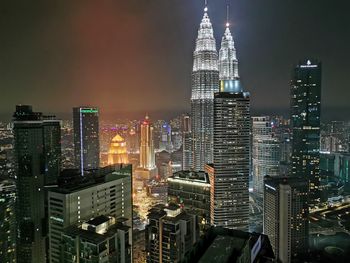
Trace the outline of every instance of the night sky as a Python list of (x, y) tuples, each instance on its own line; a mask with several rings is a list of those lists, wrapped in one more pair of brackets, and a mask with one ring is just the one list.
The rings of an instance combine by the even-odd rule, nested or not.
[[(203, 13), (203, 0), (34, 0), (30, 1), (4, 0), (0, 3), (0, 112), (3, 116), (14, 111), (14, 104), (32, 104), (36, 110), (58, 113), (69, 113), (74, 105), (87, 104), (99, 106), (104, 113), (113, 113), (116, 118), (131, 112), (180, 112), (190, 110), (190, 81), (194, 43)], [(246, 90), (251, 91), (253, 108), (262, 112), (276, 109), (289, 110), (289, 84), (292, 66), (304, 57), (317, 57), (323, 62), (323, 113), (336, 109), (342, 109), (341, 114), (345, 117), (350, 111), (350, 19), (347, 0), (209, 0), (209, 15), (213, 23), (218, 47), (224, 30), (227, 1), (231, 6), (230, 20), (238, 54), (240, 74)]]

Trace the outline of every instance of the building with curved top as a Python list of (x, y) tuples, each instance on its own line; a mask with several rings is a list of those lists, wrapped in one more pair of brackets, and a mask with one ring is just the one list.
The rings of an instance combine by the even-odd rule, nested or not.
[(111, 141), (108, 153), (108, 165), (117, 164), (127, 164), (128, 162), (128, 158), (127, 147), (125, 139), (118, 134)]

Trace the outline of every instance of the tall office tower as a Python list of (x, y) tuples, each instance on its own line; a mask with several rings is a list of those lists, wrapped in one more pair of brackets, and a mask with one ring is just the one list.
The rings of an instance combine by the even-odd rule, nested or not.
[(99, 112), (98, 108), (90, 107), (74, 107), (73, 110), (73, 117), (74, 139), (75, 167), (80, 169), (82, 175), (84, 175), (84, 169), (91, 169), (98, 168), (100, 163), (99, 128)]
[(150, 121), (148, 116), (141, 122), (140, 137), (140, 166), (136, 169), (135, 174), (137, 178), (148, 180), (156, 176), (158, 171), (155, 162), (155, 157), (153, 131), (153, 127)]
[(196, 216), (187, 214), (178, 206), (171, 203), (169, 206), (158, 205), (151, 209), (148, 215), (148, 219), (149, 223), (146, 227), (146, 241), (147, 263), (154, 263), (158, 262), (163, 263), (181, 262), (187, 252), (189, 252), (199, 237), (198, 225), (196, 221)]
[[(248, 92), (244, 92), (237, 74), (233, 75), (233, 79), (221, 80), (220, 85), (220, 92), (214, 94), (214, 160), (213, 165), (207, 165), (207, 170), (211, 178), (211, 223), (215, 226), (220, 226), (235, 229), (248, 230), (249, 202), (249, 193), (248, 189), (250, 164), (250, 133), (251, 129), (250, 114), (250, 96)], [(227, 46), (233, 47), (233, 41), (229, 34), (228, 23), (222, 45), (222, 50)], [(231, 56), (227, 64), (221, 68), (238, 68), (235, 56)], [(224, 56), (227, 52), (220, 52), (220, 56)], [(219, 61), (225, 61), (225, 59), (220, 57)], [(227, 76), (232, 78), (232, 74)], [(237, 69), (233, 71), (237, 73)]]
[(8, 263), (12, 263), (16, 262), (16, 229), (15, 210), (16, 192), (16, 188), (14, 182), (8, 180), (0, 181), (0, 262)]
[(182, 170), (189, 170), (192, 168), (193, 164), (193, 148), (191, 126), (191, 119), (189, 115), (184, 115), (182, 118), (182, 145), (183, 149), (182, 166)]
[(213, 109), (214, 93), (219, 90), (218, 54), (216, 48), (216, 42), (213, 34), (213, 30), (211, 22), (207, 13), (208, 9), (206, 6), (204, 10), (204, 15), (199, 28), (195, 49), (193, 56), (192, 84), (191, 105), (191, 110), (192, 116), (191, 123), (192, 127), (193, 159), (193, 166), (194, 170), (204, 170), (205, 164), (213, 162)]
[(280, 175), (279, 165), (280, 157), (280, 145), (278, 139), (273, 135), (271, 122), (269, 116), (265, 116), (261, 117), (252, 117), (252, 159), (254, 191), (259, 197), (263, 197), (264, 183), (264, 176), (268, 175), (271, 176), (276, 176)]
[(321, 83), (321, 63), (317, 61), (312, 61), (308, 60), (300, 63), (294, 68), (291, 86), (291, 114), (292, 140), (292, 176), (301, 176), (309, 182), (309, 202), (311, 206), (319, 203), (320, 193), (319, 194), (320, 176), (319, 168), (320, 156), (320, 137)]
[(127, 164), (128, 162), (128, 157), (126, 141), (124, 140), (125, 139), (118, 134), (112, 139), (108, 153), (108, 165), (117, 164)]
[(159, 151), (163, 151), (164, 150), (168, 152), (172, 152), (172, 148), (171, 133), (171, 126), (165, 122), (161, 125), (160, 130)]
[(17, 236), (17, 262), (34, 262), (36, 263), (45, 262), (45, 243), (46, 229), (45, 194), (44, 187), (45, 183), (50, 184), (57, 181), (60, 161), (55, 159), (60, 151), (60, 143), (59, 132), (60, 122), (50, 117), (43, 116), (42, 113), (33, 112), (31, 106), (24, 105), (16, 106), (16, 111), (14, 114), (14, 141), (16, 172), (16, 182), (18, 195), (16, 200)]
[(153, 127), (151, 124), (148, 116), (146, 116), (144, 121), (141, 124), (141, 132), (140, 153), (140, 167), (146, 169), (154, 169), (155, 167), (155, 154), (154, 150), (153, 131)]
[(121, 263), (131, 263), (131, 247), (129, 241), (129, 232), (130, 227), (123, 224), (123, 222), (118, 222), (114, 217), (101, 215), (82, 223), (66, 228), (63, 233), (61, 240), (61, 262), (83, 262), (106, 263), (112, 263), (116, 262)]
[(307, 201), (308, 183), (303, 177), (272, 177), (266, 176), (264, 182), (264, 213), (263, 211), (264, 223), (263, 228), (264, 234), (268, 235), (272, 246), (276, 256), (281, 262), (290, 262), (295, 257), (304, 255), (308, 249), (308, 203)]
[[(132, 173), (132, 169), (131, 165), (113, 165), (93, 171), (86, 171), (85, 176), (81, 178), (79, 169), (62, 171), (61, 178), (68, 178), (67, 182), (54, 189), (50, 189), (48, 194), (49, 236), (49, 256), (50, 262), (60, 262), (60, 249), (61, 235), (64, 229), (68, 227), (101, 215), (112, 216), (118, 219), (123, 218), (127, 219), (126, 225), (131, 226), (132, 214), (131, 181)], [(133, 234), (129, 233), (130, 238), (129, 243)]]
[(208, 174), (202, 171), (198, 172), (192, 171), (178, 171), (171, 176), (167, 179), (168, 185), (168, 199), (170, 203), (175, 203), (182, 206), (188, 213), (197, 215), (200, 223), (206, 225), (210, 223), (210, 183)]

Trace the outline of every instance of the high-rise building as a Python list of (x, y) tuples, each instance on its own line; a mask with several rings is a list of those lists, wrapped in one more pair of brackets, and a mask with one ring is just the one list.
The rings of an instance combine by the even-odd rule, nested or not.
[(182, 117), (182, 146), (183, 150), (182, 163), (182, 170), (189, 170), (192, 168), (193, 160), (193, 148), (191, 126), (191, 119), (189, 115), (185, 115), (183, 116)]
[(304, 256), (308, 249), (308, 240), (309, 236), (308, 223), (308, 204), (307, 200), (308, 190), (308, 183), (303, 177), (272, 177), (266, 176), (264, 183), (264, 197), (263, 228), (264, 234), (268, 235), (273, 249), (277, 259), (283, 262), (290, 262), (295, 257), (300, 256)]
[(4, 180), (0, 182), (0, 262), (7, 263), (16, 263), (16, 229), (15, 210), (16, 192), (16, 188), (14, 182), (8, 180)]
[(155, 154), (154, 150), (153, 131), (153, 127), (151, 124), (148, 116), (146, 116), (144, 121), (142, 121), (141, 126), (141, 133), (140, 154), (140, 167), (146, 169), (154, 169), (155, 167)]
[(75, 162), (76, 168), (79, 168), (81, 172), (81, 175), (84, 175), (84, 169), (94, 169), (99, 167), (100, 163), (99, 128), (99, 112), (98, 108), (92, 107), (74, 107), (73, 110), (74, 144)]
[(279, 165), (280, 157), (280, 146), (279, 142), (275, 136), (273, 135), (271, 122), (269, 116), (263, 116), (261, 117), (252, 117), (252, 167), (253, 175), (254, 191), (259, 197), (263, 197), (264, 181), (264, 176), (268, 175), (271, 176), (276, 176), (280, 175)]
[(50, 262), (60, 262), (60, 249), (61, 235), (64, 229), (68, 227), (101, 215), (106, 215), (115, 217), (116, 219), (123, 218), (127, 219), (127, 224), (131, 227), (132, 214), (131, 185), (132, 169), (131, 165), (112, 165), (96, 170), (86, 171), (85, 176), (81, 178), (79, 169), (68, 170), (62, 171), (61, 178), (67, 178), (66, 182), (62, 183), (59, 187), (51, 189), (48, 194), (48, 201), (49, 205), (48, 209), (49, 223), (49, 240)]
[(31, 262), (40, 263), (46, 261), (45, 240), (47, 228), (46, 223), (46, 213), (45, 192), (44, 187), (46, 183), (50, 184), (57, 181), (60, 161), (54, 158), (61, 158), (57, 155), (60, 151), (60, 134), (59, 132), (60, 122), (51, 117), (44, 117), (42, 113), (34, 112), (31, 106), (24, 105), (16, 106), (16, 111), (14, 114), (14, 145), (15, 153), (17, 194), (16, 204), (17, 240), (17, 262)]
[(182, 206), (188, 213), (197, 215), (199, 219), (199, 223), (205, 225), (210, 223), (210, 183), (208, 174), (202, 171), (197, 172), (193, 171), (180, 171), (175, 173), (167, 179), (168, 185), (168, 199), (170, 203), (175, 203)]
[(157, 175), (157, 168), (155, 164), (154, 138), (153, 137), (153, 127), (147, 115), (141, 123), (141, 127), (140, 132), (141, 133), (140, 140), (140, 164), (135, 173), (136, 177), (144, 179), (151, 179)]
[(44, 151), (45, 155), (44, 159), (45, 167), (45, 177), (44, 181), (45, 185), (50, 185), (57, 184), (57, 179), (60, 173), (61, 169), (61, 121), (57, 120), (55, 116), (45, 116), (43, 117)]
[(118, 222), (114, 217), (101, 215), (82, 223), (66, 228), (63, 233), (61, 240), (61, 262), (71, 263), (80, 262), (108, 263), (112, 263), (116, 262), (121, 263), (131, 263), (131, 248), (129, 240), (130, 227), (126, 225), (122, 222)]
[(196, 216), (187, 214), (178, 206), (174, 204), (170, 204), (167, 206), (159, 205), (152, 208), (148, 215), (148, 219), (149, 223), (146, 227), (146, 241), (147, 263), (154, 263), (158, 262), (163, 263), (181, 262), (187, 252), (189, 252), (197, 240), (199, 235), (199, 231)]
[(172, 130), (170, 125), (167, 123), (165, 122), (161, 125), (160, 130), (159, 147), (159, 151), (163, 151), (172, 152), (172, 148), (171, 133)]
[(207, 12), (209, 8), (205, 7), (204, 11), (204, 15), (199, 27), (194, 54), (193, 55), (192, 85), (191, 104), (191, 116), (193, 152), (193, 168), (196, 170), (204, 170), (205, 164), (213, 162), (213, 111), (214, 93), (219, 90), (218, 54), (216, 48), (216, 42), (213, 33), (212, 25)]
[(319, 166), (320, 158), (320, 137), (321, 83), (321, 63), (317, 61), (306, 60), (301, 62), (294, 68), (293, 73), (291, 87), (291, 116), (292, 138), (292, 176), (301, 176), (309, 182), (309, 199), (310, 205), (318, 204), (320, 196), (319, 194), (320, 176)]
[[(220, 92), (215, 93), (214, 98), (214, 160), (213, 165), (207, 165), (207, 170), (211, 178), (211, 224), (228, 228), (244, 230), (248, 230), (249, 202), (249, 192), (248, 188), (249, 184), (250, 158), (250, 133), (251, 129), (250, 112), (250, 96), (248, 92), (244, 92), (237, 74), (233, 74), (232, 72), (238, 72), (237, 63), (235, 56), (231, 56), (227, 59), (220, 57), (221, 68), (232, 68), (236, 70), (230, 70), (231, 74), (227, 75), (230, 80), (221, 80), (220, 85)], [(227, 52), (222, 51), (230, 47), (231, 52), (234, 50), (233, 43), (229, 28), (227, 23), (225, 34), (222, 40), (222, 46), (220, 54), (223, 57)]]
[(124, 140), (125, 139), (118, 134), (112, 139), (108, 153), (108, 165), (117, 164), (127, 164), (128, 162), (128, 157), (126, 141)]

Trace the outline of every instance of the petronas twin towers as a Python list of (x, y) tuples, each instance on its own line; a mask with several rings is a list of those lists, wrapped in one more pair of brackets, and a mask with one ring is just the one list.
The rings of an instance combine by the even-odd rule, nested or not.
[(236, 57), (236, 52), (232, 35), (229, 28), (229, 24), (227, 22), (225, 32), (222, 38), (221, 47), (218, 55), (216, 47), (216, 43), (213, 32), (213, 28), (207, 12), (209, 8), (205, 7), (203, 17), (198, 32), (195, 49), (193, 56), (194, 58), (192, 74), (191, 115), (192, 113), (192, 147), (193, 153), (192, 168), (195, 170), (204, 170), (205, 164), (213, 163), (213, 153), (214, 113), (213, 109), (214, 105), (214, 93), (219, 92), (219, 80), (239, 80), (238, 69), (238, 61)]

